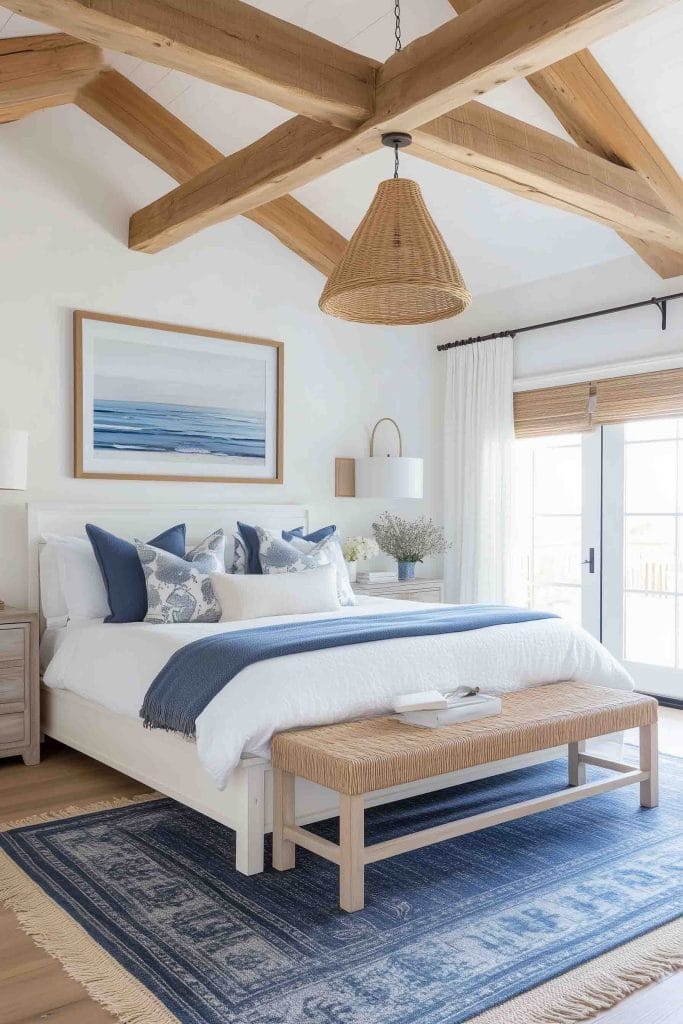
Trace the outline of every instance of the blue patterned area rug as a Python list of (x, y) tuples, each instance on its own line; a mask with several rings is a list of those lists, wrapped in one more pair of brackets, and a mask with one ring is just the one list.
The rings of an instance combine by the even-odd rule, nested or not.
[[(683, 905), (683, 760), (662, 758), (661, 807), (649, 810), (639, 808), (637, 787), (629, 787), (372, 865), (366, 869), (366, 910), (348, 915), (337, 909), (337, 868), (303, 850), (297, 850), (297, 870), (247, 878), (233, 871), (233, 833), (170, 800), (160, 799), (13, 829), (0, 835), (0, 847), (7, 855), (4, 879), (18, 866), (66, 913), (67, 931), (41, 924), (40, 906), (21, 915), (21, 895), (9, 899), (26, 929), (45, 945), (76, 944), (72, 919), (119, 965), (151, 995), (160, 1015), (133, 999), (124, 1019), (206, 1024), (458, 1024), (674, 919)], [(366, 841), (372, 842), (566, 786), (566, 763), (554, 762), (372, 810), (367, 813)], [(106, 988), (55, 948), (51, 950), (105, 1003), (116, 1005), (114, 978)], [(323, 835), (336, 840), (336, 820), (313, 826)]]

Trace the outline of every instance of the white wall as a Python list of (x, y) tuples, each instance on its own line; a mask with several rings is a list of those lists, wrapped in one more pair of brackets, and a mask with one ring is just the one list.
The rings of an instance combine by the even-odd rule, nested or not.
[[(373, 517), (385, 503), (333, 498), (333, 462), (336, 455), (364, 455), (373, 423), (383, 415), (395, 417), (402, 427), (406, 454), (425, 456), (425, 501), (393, 504), (407, 514), (439, 514), (439, 467), (429, 452), (439, 451), (440, 413), (439, 363), (426, 331), (356, 327), (324, 316), (316, 309), (323, 278), (255, 225), (238, 218), (156, 256), (130, 253), (125, 244), (129, 212), (171, 188), (171, 180), (74, 108), (65, 108), (2, 127), (0, 146), (0, 425), (27, 428), (30, 432), (29, 493), (0, 492), (0, 596), (17, 605), (26, 601), (25, 507), (26, 500), (203, 502), (236, 501), (304, 503), (310, 507), (312, 525), (336, 521), (344, 533), (368, 532)], [(81, 480), (72, 479), (72, 311), (74, 307), (278, 339), (285, 341), (285, 483), (281, 486)]]

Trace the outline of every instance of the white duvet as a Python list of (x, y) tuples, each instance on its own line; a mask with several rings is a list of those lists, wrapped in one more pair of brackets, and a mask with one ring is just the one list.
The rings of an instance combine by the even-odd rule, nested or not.
[[(241, 672), (211, 701), (197, 720), (197, 750), (201, 763), (221, 790), (243, 753), (266, 755), (272, 735), (281, 730), (388, 713), (396, 695), (429, 689), (449, 689), (461, 684), (476, 685), (488, 692), (501, 693), (565, 680), (632, 690), (631, 678), (607, 650), (587, 633), (560, 619), (548, 619), (444, 635), (393, 639), (286, 656), (253, 664)], [(43, 675), (49, 687), (65, 688), (121, 714), (137, 718), (147, 688), (172, 654), (188, 643), (205, 636), (280, 622), (425, 609), (425, 604), (360, 597), (358, 606), (323, 615), (290, 616), (219, 624), (90, 624), (66, 628)]]

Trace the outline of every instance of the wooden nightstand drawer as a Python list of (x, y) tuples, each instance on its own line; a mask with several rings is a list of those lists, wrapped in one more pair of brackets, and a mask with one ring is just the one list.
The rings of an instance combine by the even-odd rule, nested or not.
[(2, 711), (2, 704), (8, 702), (20, 701), (24, 699), (25, 693), (25, 665), (23, 661), (18, 662), (8, 663), (0, 663), (0, 714)]
[(0, 626), (0, 663), (10, 661), (23, 661), (25, 657), (25, 649), (26, 637), (28, 633), (28, 627), (20, 626)]
[(26, 732), (27, 720), (23, 713), (17, 714), (8, 714), (4, 715), (0, 714), (0, 744), (10, 745), (17, 744), (23, 744), (26, 740)]
[(20, 754), (26, 764), (38, 764), (40, 757), (39, 686), (38, 661), (38, 618), (35, 612), (24, 609), (4, 607), (0, 611), (0, 758)]
[(441, 588), (436, 588), (432, 590), (427, 590), (423, 589), (415, 592), (407, 592), (404, 599), (427, 603), (441, 603), (442, 599)]
[(443, 603), (443, 585), (441, 580), (416, 577), (412, 580), (401, 580), (374, 582), (365, 582), (359, 581), (353, 584), (353, 589), (356, 594), (407, 601), (415, 601), (425, 603)]

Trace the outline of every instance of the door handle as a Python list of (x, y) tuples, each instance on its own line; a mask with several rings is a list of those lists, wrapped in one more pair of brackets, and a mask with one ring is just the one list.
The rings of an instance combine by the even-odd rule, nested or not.
[(595, 571), (595, 548), (590, 546), (589, 551), (589, 556), (587, 560), (583, 560), (582, 564), (587, 564), (589, 567), (589, 573), (594, 575)]

